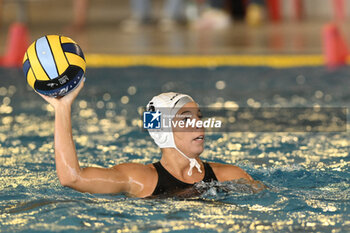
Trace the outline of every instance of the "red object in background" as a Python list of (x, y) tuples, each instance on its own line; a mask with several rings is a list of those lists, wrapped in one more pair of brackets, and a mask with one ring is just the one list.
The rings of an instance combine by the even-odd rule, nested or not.
[(294, 0), (294, 11), (295, 19), (297, 20), (301, 20), (303, 17), (303, 7), (302, 0)]
[(335, 20), (342, 21), (346, 20), (345, 19), (345, 4), (344, 0), (333, 0), (333, 4), (334, 14)]
[(322, 36), (323, 42), (323, 48), (324, 56), (326, 63), (327, 66), (331, 68), (335, 68), (344, 64), (345, 66), (348, 53), (347, 51), (348, 51), (346, 43), (344, 38), (339, 30), (335, 24), (326, 24), (323, 28)]
[(280, 5), (280, 0), (267, 0), (267, 4), (269, 16), (270, 20), (274, 22), (279, 22), (281, 20)]
[(26, 26), (22, 23), (15, 23), (10, 26), (10, 27), (7, 38), (6, 50), (5, 54), (0, 60), (0, 65), (6, 67), (18, 67), (22, 66), (22, 63), (23, 57), (29, 45), (29, 34)]

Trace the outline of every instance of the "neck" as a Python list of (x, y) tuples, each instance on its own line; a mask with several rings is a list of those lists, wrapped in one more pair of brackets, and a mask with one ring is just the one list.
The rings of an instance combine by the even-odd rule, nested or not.
[[(161, 160), (160, 160), (163, 166), (168, 170), (181, 177), (188, 177), (188, 171), (190, 167), (190, 161), (182, 155), (174, 148), (162, 148), (162, 156)], [(204, 166), (203, 165), (199, 157), (198, 156), (195, 158), (202, 168)], [(199, 173), (196, 168), (193, 168), (192, 173), (194, 174)]]

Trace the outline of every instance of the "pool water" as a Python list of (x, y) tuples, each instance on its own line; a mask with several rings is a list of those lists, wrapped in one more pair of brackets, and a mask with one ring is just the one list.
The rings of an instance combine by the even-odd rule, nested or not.
[[(27, 86), (20, 69), (0, 69), (0, 232), (172, 232), (270, 232), (274, 231), (285, 232), (303, 231), (318, 232), (350, 232), (350, 181), (349, 132), (231, 132), (210, 134), (206, 138), (206, 149), (200, 157), (206, 161), (235, 164), (246, 170), (252, 177), (265, 183), (270, 188), (255, 194), (249, 187), (232, 182), (210, 185), (202, 196), (189, 198), (138, 199), (120, 195), (95, 195), (78, 192), (60, 185), (55, 170), (53, 143), (53, 110)], [(73, 106), (73, 132), (81, 166), (100, 166), (107, 167), (126, 162), (151, 163), (160, 159), (160, 152), (147, 133), (139, 129), (140, 116), (138, 112), (152, 96), (165, 91), (176, 91), (191, 94), (203, 107), (211, 104), (222, 105), (233, 102), (241, 107), (272, 107), (276, 106), (291, 107), (311, 107), (315, 106), (348, 107), (350, 99), (350, 67), (330, 71), (322, 67), (307, 67), (283, 69), (275, 69), (264, 67), (221, 67), (178, 69), (166, 69), (146, 67), (100, 68), (88, 69), (85, 86)]]

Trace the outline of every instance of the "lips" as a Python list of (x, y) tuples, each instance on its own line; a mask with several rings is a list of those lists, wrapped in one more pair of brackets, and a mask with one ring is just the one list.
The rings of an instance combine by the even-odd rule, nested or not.
[(196, 141), (203, 141), (204, 139), (204, 135), (201, 135), (195, 138), (193, 139)]

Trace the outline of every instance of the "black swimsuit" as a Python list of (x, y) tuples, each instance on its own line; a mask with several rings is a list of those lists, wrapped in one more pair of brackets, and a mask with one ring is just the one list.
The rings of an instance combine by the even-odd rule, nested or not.
[[(158, 180), (157, 185), (152, 195), (168, 194), (171, 193), (175, 192), (179, 190), (183, 190), (194, 186), (194, 184), (191, 184), (183, 182), (177, 179), (173, 176), (162, 166), (160, 162), (158, 162), (153, 164), (157, 171), (158, 175)], [(203, 162), (204, 165), (205, 175), (202, 181), (207, 182), (217, 181), (217, 179), (211, 167), (208, 163)]]

